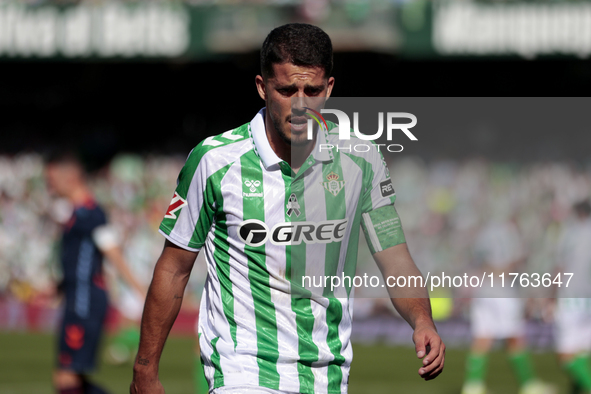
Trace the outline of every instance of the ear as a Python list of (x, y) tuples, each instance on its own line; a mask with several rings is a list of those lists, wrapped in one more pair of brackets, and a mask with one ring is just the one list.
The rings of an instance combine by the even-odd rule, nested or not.
[(265, 82), (262, 76), (258, 74), (255, 78), (255, 83), (260, 97), (265, 101), (266, 101), (266, 87)]
[(327, 88), (327, 92), (326, 97), (328, 99), (330, 97), (332, 90), (333, 89), (335, 80), (334, 77), (330, 77), (328, 80)]

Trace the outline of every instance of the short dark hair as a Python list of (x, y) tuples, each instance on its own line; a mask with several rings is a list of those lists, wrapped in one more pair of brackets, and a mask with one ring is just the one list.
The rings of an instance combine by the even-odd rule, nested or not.
[(83, 162), (78, 152), (68, 147), (53, 147), (45, 150), (43, 157), (45, 165), (64, 165), (64, 164), (77, 166), (84, 170)]
[(274, 76), (273, 65), (288, 62), (298, 66), (321, 67), (324, 71), (324, 77), (328, 78), (332, 72), (333, 64), (333, 55), (332, 44), (329, 36), (321, 28), (309, 24), (299, 23), (291, 23), (273, 29), (266, 38), (263, 44), (260, 55), (262, 76), (266, 78)]

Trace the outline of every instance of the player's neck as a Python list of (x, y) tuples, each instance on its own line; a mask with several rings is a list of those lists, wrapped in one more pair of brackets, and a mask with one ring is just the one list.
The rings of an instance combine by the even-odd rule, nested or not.
[(294, 147), (284, 141), (274, 129), (270, 129), (266, 128), (266, 134), (271, 147), (277, 156), (289, 164), (295, 174), (296, 174), (314, 148), (316, 142), (315, 138), (304, 146), (298, 147)]

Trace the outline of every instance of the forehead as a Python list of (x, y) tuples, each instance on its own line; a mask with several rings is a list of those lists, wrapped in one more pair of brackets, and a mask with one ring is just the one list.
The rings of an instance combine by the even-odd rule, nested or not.
[(45, 172), (48, 173), (54, 173), (59, 167), (54, 163), (49, 163), (45, 165)]
[(301, 81), (319, 83), (323, 82), (325, 79), (324, 69), (317, 66), (301, 66), (288, 62), (273, 64), (274, 76), (269, 79), (279, 82), (287, 82), (291, 83)]
[(46, 173), (52, 174), (70, 172), (77, 172), (78, 170), (77, 166), (73, 163), (63, 162), (57, 162), (53, 163), (50, 163), (46, 164), (45, 169)]

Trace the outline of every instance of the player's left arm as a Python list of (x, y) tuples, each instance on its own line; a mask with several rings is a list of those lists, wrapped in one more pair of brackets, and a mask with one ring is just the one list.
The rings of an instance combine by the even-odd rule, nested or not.
[[(439, 335), (432, 318), (430, 302), (427, 290), (421, 285), (402, 287), (388, 287), (390, 298), (395, 308), (414, 330), (413, 339), (415, 346), (417, 357), (423, 359), (422, 366), (418, 372), (423, 379), (430, 380), (438, 376), (443, 370), (445, 358), (445, 345)], [(385, 279), (391, 276), (395, 277), (402, 276), (407, 278), (421, 276), (421, 273), (415, 264), (408, 250), (406, 243), (402, 243), (377, 252), (373, 256)]]
[[(365, 186), (365, 192), (362, 198), (362, 218), (361, 223), (369, 248), (385, 279), (391, 276), (422, 277), (408, 250), (400, 218), (395, 207), (396, 193), (393, 186), (388, 167), (381, 152), (376, 149), (364, 157), (368, 163), (365, 172), (373, 176), (365, 178), (369, 181)], [(445, 346), (438, 334), (431, 315), (430, 300), (425, 287), (420, 286), (388, 287), (389, 294), (393, 305), (405, 320), (410, 324), (414, 331), (413, 338), (418, 358), (423, 359), (423, 365), (419, 370), (420, 376), (426, 380), (432, 379), (440, 374), (444, 367)]]
[(113, 265), (117, 269), (118, 273), (126, 283), (127, 283), (136, 291), (137, 295), (144, 299), (147, 293), (147, 287), (143, 286), (133, 275), (126, 260), (120, 247), (112, 247), (101, 251), (103, 254)]

